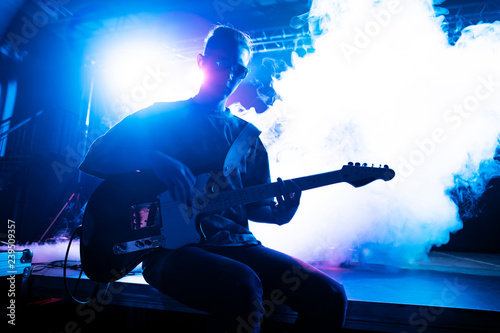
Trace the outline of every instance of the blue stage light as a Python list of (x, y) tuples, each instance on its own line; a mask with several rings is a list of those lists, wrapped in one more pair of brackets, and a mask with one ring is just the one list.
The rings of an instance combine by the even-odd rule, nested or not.
[(100, 58), (96, 62), (96, 88), (105, 95), (105, 102), (109, 104), (109, 108), (114, 114), (107, 117), (119, 119), (126, 115), (146, 107), (156, 102), (165, 101), (170, 101), (189, 98), (195, 95), (203, 79), (202, 72), (198, 69), (195, 56), (191, 55), (183, 58), (172, 51), (164, 37), (146, 39), (139, 37), (135, 38), (121, 38), (113, 43), (103, 44), (100, 48)]

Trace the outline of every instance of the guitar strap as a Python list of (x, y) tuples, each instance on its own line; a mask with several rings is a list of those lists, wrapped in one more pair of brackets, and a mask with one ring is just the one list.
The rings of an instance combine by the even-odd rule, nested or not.
[(233, 143), (228, 152), (225, 159), (223, 170), (223, 174), (227, 177), (238, 165), (240, 161), (246, 153), (255, 142), (259, 135), (260, 135), (261, 131), (251, 123), (247, 123), (247, 124)]

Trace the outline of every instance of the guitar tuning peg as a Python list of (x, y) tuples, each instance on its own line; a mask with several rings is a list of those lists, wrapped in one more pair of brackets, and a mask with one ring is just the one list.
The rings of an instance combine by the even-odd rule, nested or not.
[(353, 166), (353, 162), (348, 162), (349, 167), (350, 166)]
[(361, 165), (360, 162), (356, 162), (355, 165), (356, 166), (360, 166)]
[(383, 167), (388, 169), (390, 167), (387, 165), (383, 165), (385, 166)]
[(363, 163), (362, 165), (363, 167), (367, 167), (367, 163)]

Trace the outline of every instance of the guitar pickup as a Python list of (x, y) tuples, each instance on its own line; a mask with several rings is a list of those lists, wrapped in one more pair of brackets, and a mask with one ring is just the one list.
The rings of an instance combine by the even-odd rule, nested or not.
[(146, 203), (134, 205), (130, 207), (131, 219), (131, 229), (136, 230), (147, 227), (151, 227), (155, 226), (160, 225), (159, 201), (154, 202)]

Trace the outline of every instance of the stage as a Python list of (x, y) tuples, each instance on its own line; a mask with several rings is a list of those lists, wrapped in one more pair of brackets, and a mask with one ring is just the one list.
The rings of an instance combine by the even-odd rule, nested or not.
[[(349, 301), (345, 332), (395, 332), (399, 333), (448, 332), (500, 332), (500, 255), (492, 254), (442, 252), (434, 251), (430, 253), (428, 262), (401, 268), (382, 265), (352, 263), (343, 267), (332, 267), (323, 263), (312, 263), (320, 269), (344, 284)], [(91, 332), (108, 331), (111, 326), (115, 332), (157, 330), (159, 324), (168, 332), (203, 332), (206, 315), (202, 312), (187, 307), (158, 292), (146, 284), (138, 269), (133, 274), (111, 284), (106, 291), (104, 284), (96, 295), (102, 304), (78, 304), (70, 299), (64, 288), (62, 270), (59, 263), (49, 266), (34, 263), (32, 275), (29, 282), (28, 303), (22, 315), (23, 323), (28, 331), (45, 332)], [(297, 315), (285, 306), (267, 306), (269, 312), (263, 326), (263, 332), (288, 332)], [(91, 295), (95, 284), (84, 277), (80, 282), (76, 296), (82, 300)], [(79, 271), (69, 269), (68, 274), (70, 288), (74, 287)], [(71, 265), (79, 264), (71, 261)]]

